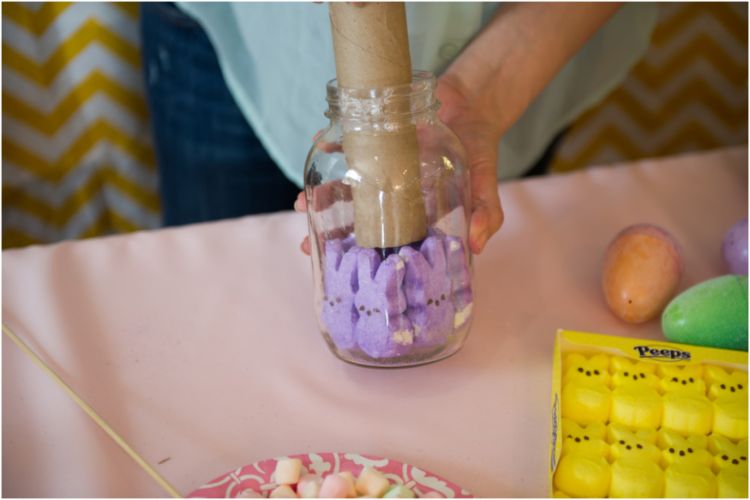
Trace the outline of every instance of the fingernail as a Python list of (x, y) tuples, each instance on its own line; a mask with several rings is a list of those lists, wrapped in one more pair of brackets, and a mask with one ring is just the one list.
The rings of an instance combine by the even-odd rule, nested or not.
[(486, 244), (488, 237), (487, 232), (484, 231), (480, 233), (480, 235), (475, 239), (476, 253), (478, 254), (482, 252)]

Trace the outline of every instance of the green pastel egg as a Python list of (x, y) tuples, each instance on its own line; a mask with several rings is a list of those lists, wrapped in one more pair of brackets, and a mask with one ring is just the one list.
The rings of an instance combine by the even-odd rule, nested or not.
[(674, 298), (664, 311), (662, 317), (662, 327), (665, 337), (673, 342), (739, 350), (748, 350), (748, 276), (726, 275), (703, 282), (690, 288)]

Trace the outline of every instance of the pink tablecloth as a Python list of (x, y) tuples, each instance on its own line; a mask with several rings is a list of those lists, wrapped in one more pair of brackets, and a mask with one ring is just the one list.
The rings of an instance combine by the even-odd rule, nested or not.
[[(617, 321), (604, 306), (597, 282), (603, 249), (618, 230), (631, 223), (646, 221), (666, 226), (683, 244), (687, 269), (681, 288), (724, 272), (720, 249), (723, 233), (747, 212), (747, 150), (742, 148), (504, 184), (500, 188), (506, 212), (506, 225), (475, 262), (476, 320), (464, 350), (448, 360), (415, 369), (373, 370), (347, 365), (331, 356), (314, 325), (310, 261), (297, 248), (306, 226), (303, 216), (288, 213), (7, 252), (3, 253), (3, 319), (33, 346), (137, 450), (183, 493), (237, 466), (268, 457), (312, 451), (349, 451), (386, 456), (433, 470), (481, 496), (539, 496), (547, 493), (551, 358), (554, 330), (564, 327), (646, 338), (660, 338), (659, 321), (632, 327)], [(161, 496), (163, 492), (7, 339), (3, 338), (3, 496)]]

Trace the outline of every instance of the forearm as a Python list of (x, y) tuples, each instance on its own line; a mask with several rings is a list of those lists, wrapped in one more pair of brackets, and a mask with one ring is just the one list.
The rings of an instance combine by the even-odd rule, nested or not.
[(443, 77), (469, 99), (477, 99), (498, 126), (498, 132), (502, 134), (519, 118), (530, 104), (566, 63), (580, 48), (620, 7), (621, 3), (515, 3), (502, 6), (490, 22), (447, 69)]

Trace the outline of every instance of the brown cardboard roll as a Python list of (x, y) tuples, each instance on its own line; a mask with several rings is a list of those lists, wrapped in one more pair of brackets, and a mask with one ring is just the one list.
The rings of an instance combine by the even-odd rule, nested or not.
[[(402, 123), (397, 126), (381, 128), (363, 127), (356, 130), (345, 130), (343, 145), (349, 164), (361, 176), (361, 181), (352, 186), (356, 238), (358, 246), (385, 248), (402, 246), (423, 239), (427, 234), (427, 221), (421, 187), (418, 148), (416, 129), (412, 123)], [(376, 2), (357, 6), (346, 3), (330, 3), (330, 13), (338, 84), (340, 88), (359, 89), (378, 89), (390, 86), (411, 84), (412, 76), (404, 3), (384, 3)], [(408, 102), (404, 102), (404, 111), (408, 111)]]

